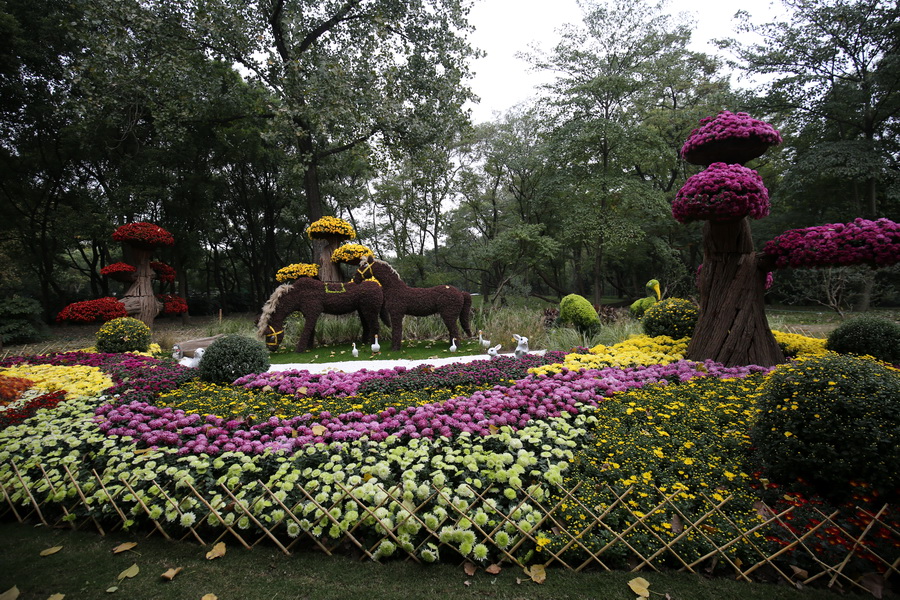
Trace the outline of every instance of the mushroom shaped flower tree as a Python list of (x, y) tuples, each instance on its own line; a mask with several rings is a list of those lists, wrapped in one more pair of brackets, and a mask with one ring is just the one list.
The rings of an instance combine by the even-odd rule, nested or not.
[[(128, 314), (151, 326), (155, 318), (163, 308), (163, 304), (155, 296), (152, 285), (153, 279), (157, 277), (165, 281), (174, 280), (174, 269), (163, 263), (151, 261), (154, 249), (160, 246), (171, 246), (175, 243), (173, 236), (160, 226), (145, 222), (137, 222), (120, 226), (112, 235), (114, 240), (122, 243), (127, 255), (131, 257), (131, 263), (116, 263), (103, 270), (104, 274), (122, 281), (132, 283), (121, 300)], [(114, 266), (117, 267), (113, 272), (104, 272)]]
[(318, 278), (325, 282), (339, 282), (343, 279), (332, 257), (335, 251), (346, 241), (356, 239), (356, 231), (350, 223), (337, 217), (325, 216), (309, 225), (305, 231), (312, 241), (315, 259), (319, 266)]
[(682, 149), (682, 157), (690, 163), (706, 166), (705, 170), (689, 178), (678, 193), (672, 207), (673, 217), (681, 223), (703, 220), (703, 264), (699, 274), (700, 302), (699, 319), (687, 351), (687, 358), (695, 360), (711, 359), (729, 366), (752, 364), (770, 366), (784, 362), (785, 358), (768, 326), (763, 299), (769, 271), (777, 268), (861, 265), (886, 266), (900, 262), (900, 226), (887, 219), (868, 221), (860, 219), (848, 224), (836, 224), (788, 231), (767, 243), (761, 254), (754, 251), (749, 220), (767, 217), (769, 210), (769, 195), (758, 173), (742, 164), (763, 154), (769, 147), (781, 143), (781, 136), (771, 125), (742, 113), (723, 112), (701, 121), (700, 127), (692, 132)]

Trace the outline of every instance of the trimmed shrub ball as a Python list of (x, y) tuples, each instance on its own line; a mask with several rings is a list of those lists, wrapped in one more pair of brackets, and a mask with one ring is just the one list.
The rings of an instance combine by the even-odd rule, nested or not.
[(561, 299), (559, 318), (560, 322), (573, 325), (578, 331), (585, 333), (593, 333), (599, 330), (601, 323), (597, 312), (588, 300), (577, 294), (570, 294)]
[(861, 316), (846, 321), (833, 330), (827, 339), (826, 348), (842, 354), (869, 355), (879, 360), (893, 364), (900, 364), (900, 325), (887, 319), (873, 316)]
[(677, 340), (692, 335), (698, 319), (699, 312), (696, 306), (688, 300), (679, 298), (667, 298), (656, 303), (647, 309), (641, 321), (644, 332), (650, 337), (667, 336)]
[(230, 334), (216, 340), (207, 348), (199, 366), (200, 378), (208, 382), (228, 384), (245, 375), (264, 372), (268, 370), (270, 364), (268, 351), (263, 343), (237, 334)]
[(900, 373), (869, 359), (830, 353), (801, 359), (778, 367), (762, 387), (758, 405), (761, 412), (751, 432), (751, 438), (759, 465), (771, 481), (790, 487), (807, 488), (830, 500), (841, 502), (850, 498), (853, 482), (866, 482), (887, 502), (897, 501), (900, 484), (900, 402)]
[(149, 348), (151, 341), (151, 330), (146, 324), (137, 319), (129, 317), (120, 317), (106, 322), (98, 331), (96, 335), (96, 347), (99, 352), (106, 353), (117, 353), (133, 351), (140, 352), (146, 352)]

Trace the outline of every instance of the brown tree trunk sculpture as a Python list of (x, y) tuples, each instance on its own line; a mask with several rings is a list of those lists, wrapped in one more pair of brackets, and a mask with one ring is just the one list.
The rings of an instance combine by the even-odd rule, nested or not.
[(157, 300), (153, 290), (152, 283), (155, 274), (150, 265), (152, 250), (131, 245), (130, 249), (136, 268), (134, 275), (134, 281), (121, 300), (129, 316), (133, 317), (145, 323), (148, 327), (152, 327), (155, 318), (162, 309), (162, 304)]
[(347, 237), (329, 236), (325, 238), (313, 239), (314, 254), (317, 258), (319, 266), (319, 279), (324, 282), (342, 282), (342, 277), (338, 265), (332, 262), (332, 255), (342, 244)]
[(693, 360), (711, 359), (727, 366), (750, 365), (771, 366), (785, 362), (785, 358), (770, 329), (765, 315), (764, 300), (766, 273), (759, 265), (753, 247), (749, 222), (746, 217), (736, 221), (720, 222), (709, 221), (704, 224), (704, 260), (700, 275), (700, 304), (699, 319), (687, 351), (687, 358)]

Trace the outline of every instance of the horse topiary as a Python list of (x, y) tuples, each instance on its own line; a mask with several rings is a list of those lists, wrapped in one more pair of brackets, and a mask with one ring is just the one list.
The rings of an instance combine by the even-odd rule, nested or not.
[(362, 322), (364, 343), (372, 343), (379, 331), (378, 317), (384, 300), (384, 292), (378, 282), (368, 281), (357, 283), (327, 283), (307, 277), (302, 277), (292, 283), (279, 286), (266, 302), (257, 323), (257, 336), (264, 340), (270, 352), (277, 350), (284, 337), (284, 322), (290, 314), (299, 311), (304, 315), (305, 324), (296, 346), (296, 352), (302, 352), (313, 346), (316, 323), (322, 313), (339, 315), (357, 312)]
[(392, 350), (400, 350), (402, 341), (402, 327), (404, 315), (423, 316), (439, 314), (447, 328), (450, 338), (460, 339), (457, 320), (468, 336), (473, 336), (470, 325), (471, 295), (450, 285), (440, 285), (427, 288), (410, 287), (400, 277), (396, 270), (385, 261), (367, 256), (361, 259), (359, 267), (353, 278), (354, 283), (362, 283), (373, 278), (384, 287), (384, 308), (392, 330)]

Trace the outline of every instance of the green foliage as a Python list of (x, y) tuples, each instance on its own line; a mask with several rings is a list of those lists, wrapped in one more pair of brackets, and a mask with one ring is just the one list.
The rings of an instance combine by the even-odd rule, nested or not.
[(652, 305), (645, 313), (641, 321), (645, 333), (653, 338), (662, 335), (677, 339), (691, 336), (696, 325), (699, 313), (697, 307), (689, 300), (678, 298), (668, 298)]
[(900, 363), (900, 324), (885, 318), (865, 315), (845, 321), (829, 334), (826, 345), (827, 349), (843, 354), (869, 355), (879, 360), (895, 364)]
[(829, 354), (799, 360), (779, 367), (772, 373), (763, 387), (759, 402), (760, 414), (751, 434), (757, 460), (770, 480), (785, 485), (794, 485), (801, 481), (826, 498), (840, 501), (852, 489), (851, 482), (863, 482), (871, 485), (890, 502), (900, 486), (900, 387), (900, 374), (871, 360), (848, 356)]
[(578, 331), (588, 334), (595, 332), (599, 329), (601, 324), (597, 312), (588, 300), (577, 294), (569, 294), (562, 299), (560, 303), (560, 314), (559, 318), (560, 322), (573, 325)]
[(656, 298), (649, 296), (637, 300), (630, 305), (629, 309), (633, 317), (637, 318), (641, 318), (647, 310), (657, 302)]
[(41, 306), (35, 299), (18, 296), (13, 296), (0, 301), (0, 345), (14, 343), (25, 343), (39, 340), (46, 335), (46, 328), (41, 320)]
[(151, 329), (141, 321), (130, 317), (121, 317), (106, 322), (99, 330), (96, 335), (96, 347), (99, 352), (114, 353), (133, 351), (146, 352), (149, 348), (151, 340)]
[(256, 340), (236, 334), (230, 334), (217, 339), (207, 348), (199, 365), (200, 376), (202, 380), (214, 383), (230, 383), (242, 376), (252, 373), (260, 373), (268, 370), (270, 364), (268, 352), (264, 344)]

